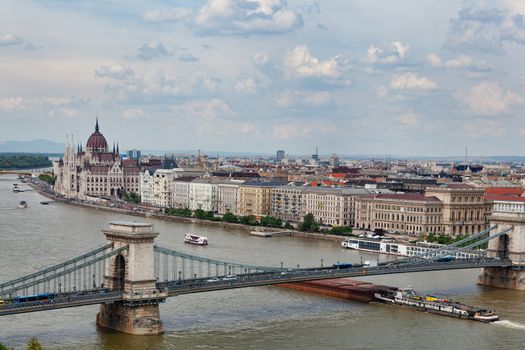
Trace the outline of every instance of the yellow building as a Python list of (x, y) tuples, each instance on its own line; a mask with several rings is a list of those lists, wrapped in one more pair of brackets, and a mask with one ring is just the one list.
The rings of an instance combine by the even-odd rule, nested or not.
[(259, 217), (271, 215), (272, 205), (272, 189), (282, 185), (282, 183), (276, 182), (246, 182), (240, 186), (238, 192), (238, 196), (237, 215), (247, 216), (248, 215), (254, 215)]

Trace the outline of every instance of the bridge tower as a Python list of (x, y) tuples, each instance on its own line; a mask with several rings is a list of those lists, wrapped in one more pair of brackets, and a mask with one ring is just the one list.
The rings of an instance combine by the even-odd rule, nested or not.
[(478, 284), (508, 289), (525, 290), (525, 201), (521, 197), (513, 200), (508, 199), (494, 202), (492, 214), (490, 221), (491, 225), (498, 225), (497, 229), (489, 234), (494, 235), (512, 227), (511, 231), (489, 241), (487, 252), (488, 257), (497, 257), (501, 259), (509, 259), (513, 262), (511, 267), (492, 267), (484, 268), (483, 272), (478, 278)]
[(165, 301), (167, 294), (156, 290), (156, 281), (154, 271), (154, 240), (159, 234), (153, 231), (152, 224), (133, 222), (111, 222), (108, 230), (102, 230), (109, 242), (113, 243), (113, 250), (127, 246), (128, 248), (111, 259), (106, 266), (104, 277), (104, 286), (112, 290), (120, 290), (123, 294), (123, 300), (110, 304), (102, 304), (97, 315), (97, 325), (130, 334), (141, 335), (157, 335), (163, 333), (163, 326), (159, 312), (159, 303)]

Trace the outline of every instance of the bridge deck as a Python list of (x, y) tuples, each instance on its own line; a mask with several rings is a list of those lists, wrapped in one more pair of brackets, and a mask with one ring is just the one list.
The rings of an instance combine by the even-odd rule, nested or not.
[[(343, 269), (329, 268), (317, 268), (242, 274), (230, 279), (224, 277), (220, 278), (205, 278), (159, 282), (155, 285), (162, 292), (167, 292), (171, 296), (221, 290), (252, 287), (335, 278), (358, 277), (404, 273), (478, 268), (489, 267), (510, 267), (512, 264), (510, 260), (489, 259), (465, 259), (446, 262), (426, 261), (408, 264), (391, 264), (374, 267), (356, 267)], [(47, 301), (16, 303), (12, 301), (0, 306), (0, 316), (64, 308), (115, 302), (123, 300), (123, 295), (121, 291), (91, 290), (93, 291), (64, 293), (55, 295)]]

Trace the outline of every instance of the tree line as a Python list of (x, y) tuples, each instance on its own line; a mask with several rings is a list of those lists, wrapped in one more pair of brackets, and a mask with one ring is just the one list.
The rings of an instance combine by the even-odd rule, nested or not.
[(48, 167), (52, 166), (52, 163), (47, 156), (38, 154), (32, 154), (10, 153), (0, 153), (0, 169), (20, 169), (39, 168)]

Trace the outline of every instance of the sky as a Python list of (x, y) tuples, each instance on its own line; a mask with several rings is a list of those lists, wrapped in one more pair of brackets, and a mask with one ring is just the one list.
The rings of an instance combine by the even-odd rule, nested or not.
[(493, 0), (469, 1), (447, 0), (222, 0), (159, 1), (1, 0), (0, 8), (0, 141), (45, 139), (64, 143), (67, 134), (84, 144), (91, 133), (98, 114), (101, 131), (110, 143), (119, 142), (120, 149), (205, 150), (273, 153), (280, 148), (291, 154), (312, 154), (318, 145), (321, 154), (377, 154), (445, 156), (463, 154), (466, 145), (472, 155), (525, 155), (525, 67), (525, 0)]

